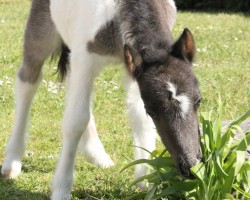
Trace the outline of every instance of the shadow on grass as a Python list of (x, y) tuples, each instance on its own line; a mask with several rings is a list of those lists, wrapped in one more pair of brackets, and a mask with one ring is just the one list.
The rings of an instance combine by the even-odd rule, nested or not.
[[(48, 194), (44, 194), (37, 192), (31, 192), (31, 191), (18, 188), (16, 184), (15, 185), (15, 180), (11, 179), (5, 179), (4, 177), (0, 176), (0, 199), (7, 200), (49, 200), (50, 198)], [(0, 166), (0, 172), (2, 167), (3, 166)]]
[[(6, 178), (0, 176), (0, 199), (3, 200), (49, 200), (50, 196), (49, 192), (45, 191), (44, 193), (40, 192), (32, 192), (31, 190), (20, 188), (19, 187), (16, 180), (10, 179), (4, 179)], [(72, 193), (72, 199), (87, 200), (111, 200), (124, 199), (130, 194), (123, 192), (125, 191), (116, 187), (108, 188), (103, 187), (99, 187), (95, 189), (86, 189), (82, 188), (77, 190), (73, 190)], [(34, 186), (34, 191), (36, 188), (36, 186)], [(1, 170), (1, 166), (0, 166), (0, 172)]]
[[(5, 180), (5, 179), (1, 177), (0, 180), (0, 199), (7, 200), (49, 200), (50, 196), (48, 194), (44, 194), (21, 189), (17, 188), (15, 184), (15, 180)], [(93, 200), (106, 200), (123, 199), (127, 196), (126, 195), (122, 193), (122, 191), (118, 189), (108, 191), (106, 190), (90, 191), (92, 190), (77, 190), (72, 192), (72, 196), (76, 199)]]
[(117, 189), (112, 190), (108, 191), (104, 190), (93, 191), (86, 189), (88, 190), (77, 190), (72, 192), (72, 196), (79, 198), (77, 199), (92, 200), (108, 200), (121, 199), (125, 199), (125, 194), (123, 194), (121, 190)]

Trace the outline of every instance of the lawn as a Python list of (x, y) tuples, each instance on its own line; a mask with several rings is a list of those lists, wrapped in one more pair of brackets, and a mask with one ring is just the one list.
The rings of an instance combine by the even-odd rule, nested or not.
[[(196, 40), (197, 52), (197, 59), (194, 66), (199, 80), (203, 97), (203, 101), (200, 111), (208, 111), (216, 107), (219, 93), (225, 102), (226, 112), (225, 120), (235, 118), (247, 110), (250, 106), (250, 17), (243, 14), (184, 12), (179, 12), (173, 35), (177, 38), (183, 29), (187, 26), (193, 33)], [(123, 199), (134, 191), (130, 186), (133, 173), (132, 169), (119, 173), (133, 156), (132, 143), (129, 125), (126, 115), (125, 94), (123, 87), (123, 71), (122, 66), (108, 66), (96, 80), (94, 110), (97, 126), (102, 142), (116, 164), (112, 169), (99, 169), (85, 162), (80, 154), (77, 158), (74, 187), (72, 194), (72, 199)], [(7, 200), (30, 200), (49, 199), (50, 193), (49, 187), (51, 182), (61, 145), (61, 135), (60, 128), (64, 104), (64, 98), (65, 90), (63, 85), (57, 83), (57, 77), (55, 73), (55, 63), (47, 63), (44, 69), (44, 80), (35, 98), (32, 110), (28, 144), (23, 162), (23, 174), (16, 180), (7, 180), (0, 179), (0, 199)], [(0, 163), (3, 162), (5, 146), (12, 128), (14, 113), (13, 79), (20, 63), (24, 29), (31, 1), (27, 0), (0, 0), (0, 133)]]

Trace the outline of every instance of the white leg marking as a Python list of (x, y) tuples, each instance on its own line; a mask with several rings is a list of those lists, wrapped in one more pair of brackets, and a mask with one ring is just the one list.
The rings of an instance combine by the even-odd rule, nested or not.
[(93, 40), (99, 28), (113, 17), (114, 13), (114, 0), (97, 0), (87, 1), (77, 0), (73, 1), (69, 0), (51, 0), (50, 8), (52, 19), (57, 28), (58, 31), (63, 40), (71, 50), (71, 71), (68, 88), (68, 100), (64, 116), (62, 133), (63, 131), (63, 147), (61, 153), (61, 157), (59, 160), (53, 182), (52, 191), (52, 200), (56, 200), (69, 199), (73, 180), (73, 170), (76, 152), (79, 141), (82, 135), (85, 130), (90, 119), (90, 94), (92, 89), (93, 79), (97, 75), (98, 67), (93, 65), (92, 61), (97, 61), (87, 51), (86, 45), (89, 41)]
[(63, 133), (63, 145), (60, 158), (57, 167), (53, 182), (52, 191), (52, 200), (56, 200), (69, 199), (72, 186), (73, 182), (73, 171), (77, 147), (82, 134), (85, 130), (90, 119), (90, 99), (94, 78), (96, 74), (92, 71), (97, 69), (93, 65), (93, 58), (85, 51), (85, 47), (81, 49), (72, 49), (71, 58), (71, 70), (69, 76), (68, 86), (67, 103), (64, 115), (62, 131)]
[[(145, 111), (144, 104), (140, 96), (139, 88), (137, 83), (129, 77), (127, 81), (128, 82), (127, 86), (128, 94), (127, 99), (128, 109), (128, 113), (129, 115), (132, 128), (134, 141), (134, 145), (137, 146), (134, 150), (135, 155), (135, 159), (149, 158), (149, 154), (145, 151), (137, 147), (141, 147), (146, 149), (152, 152), (155, 148), (155, 142), (156, 130), (151, 118), (147, 116)], [(136, 165), (134, 174), (134, 178), (136, 179), (146, 174), (147, 169), (145, 166), (141, 165)], [(142, 183), (142, 184), (138, 185), (143, 188), (146, 186)]]
[(114, 163), (110, 157), (106, 152), (98, 136), (98, 135), (95, 124), (93, 115), (91, 114), (90, 120), (86, 129), (82, 136), (79, 144), (79, 148), (83, 153), (86, 160), (94, 165), (102, 168), (106, 168), (114, 166)]
[(16, 109), (14, 127), (10, 138), (8, 143), (6, 147), (6, 153), (1, 172), (4, 177), (9, 178), (16, 178), (21, 172), (21, 162), (25, 149), (25, 134), (27, 127), (29, 116), (30, 109), (33, 97), (36, 92), (41, 80), (42, 76), (40, 76), (39, 80), (34, 84), (26, 83), (20, 80), (21, 79), (17, 76), (15, 91), (16, 93)]
[(172, 98), (178, 101), (179, 103), (179, 105), (181, 109), (181, 115), (184, 119), (189, 110), (190, 106), (190, 102), (189, 98), (185, 95), (183, 94), (177, 95), (177, 87), (172, 83), (168, 82), (167, 85), (168, 83), (168, 89), (171, 93), (172, 91)]

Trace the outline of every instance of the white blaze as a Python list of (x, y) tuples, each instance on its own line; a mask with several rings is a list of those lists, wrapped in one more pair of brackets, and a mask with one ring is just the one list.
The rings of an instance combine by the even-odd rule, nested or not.
[(189, 110), (190, 105), (190, 101), (188, 97), (184, 94), (177, 95), (177, 89), (176, 85), (175, 85), (172, 83), (168, 82), (168, 89), (171, 93), (172, 91), (172, 98), (178, 101), (179, 103), (179, 105), (181, 109), (181, 115), (184, 119)]

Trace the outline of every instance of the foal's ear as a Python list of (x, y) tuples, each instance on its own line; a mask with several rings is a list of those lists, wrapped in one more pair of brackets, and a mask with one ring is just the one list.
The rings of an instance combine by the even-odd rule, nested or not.
[(178, 58), (192, 62), (194, 59), (196, 51), (194, 39), (191, 32), (186, 28), (185, 28), (181, 36), (180, 37), (173, 46), (172, 49), (172, 55)]
[(140, 74), (141, 74), (142, 70), (141, 71), (142, 58), (139, 52), (134, 49), (133, 47), (126, 44), (125, 43), (124, 49), (124, 53), (126, 66), (130, 75), (131, 75), (135, 78), (139, 78)]

